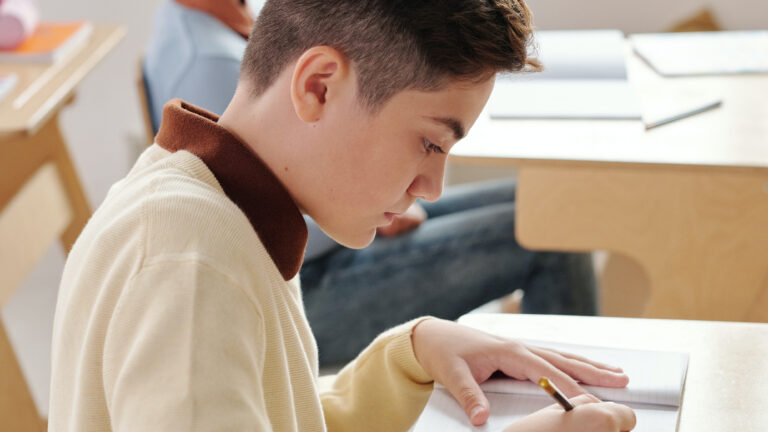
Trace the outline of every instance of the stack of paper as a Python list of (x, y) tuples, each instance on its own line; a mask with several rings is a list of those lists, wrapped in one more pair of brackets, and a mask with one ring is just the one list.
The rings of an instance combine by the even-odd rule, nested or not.
[(641, 119), (641, 114), (637, 97), (627, 78), (625, 37), (619, 30), (589, 30), (585, 31), (538, 31), (535, 36), (538, 44), (538, 52), (530, 52), (543, 63), (545, 70), (539, 73), (507, 75), (501, 75), (497, 80), (495, 88), (488, 103), (488, 110), (492, 118), (590, 119)]
[(637, 54), (653, 67), (659, 74), (666, 76), (705, 75), (756, 73), (768, 73), (768, 31), (757, 31), (698, 32), (684, 33), (638, 34), (630, 36), (632, 45)]
[[(588, 391), (602, 400), (625, 404), (632, 408), (637, 416), (637, 425), (633, 432), (674, 432), (677, 428), (679, 414), (688, 362), (688, 354), (679, 353), (626, 350), (528, 341), (530, 345), (542, 346), (581, 355), (593, 360), (622, 367), (631, 380), (626, 388), (619, 389), (584, 386)], [(555, 403), (553, 399), (535, 384), (529, 381), (520, 381), (509, 378), (490, 379), (481, 385), (491, 405), (491, 412), (487, 423), (480, 427), (472, 426), (463, 410), (446, 389), (441, 386), (437, 386), (420, 418), (414, 427), (413, 432), (439, 431), (443, 432), (476, 431), (490, 432), (501, 431), (520, 418)]]

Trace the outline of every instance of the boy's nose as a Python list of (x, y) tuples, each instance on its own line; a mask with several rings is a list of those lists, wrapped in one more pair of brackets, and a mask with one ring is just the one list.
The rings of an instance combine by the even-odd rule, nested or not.
[(426, 201), (431, 202), (437, 201), (442, 194), (444, 184), (445, 162), (436, 167), (428, 171), (417, 175), (408, 190), (409, 194), (415, 197), (420, 198)]

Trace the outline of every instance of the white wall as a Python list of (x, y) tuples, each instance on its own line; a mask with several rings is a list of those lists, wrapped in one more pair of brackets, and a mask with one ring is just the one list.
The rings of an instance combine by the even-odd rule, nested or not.
[[(138, 100), (135, 90), (135, 77), (137, 62), (150, 35), (153, 13), (162, 0), (38, 0), (45, 20), (89, 19), (97, 23), (111, 23), (124, 25), (128, 32), (126, 38), (81, 84), (74, 104), (65, 109), (61, 117), (63, 130), (90, 201), (95, 206), (102, 201), (110, 185), (123, 176), (132, 164), (142, 141), (142, 127)], [(640, 1), (618, 0), (528, 0), (540, 29), (603, 28), (618, 28), (627, 32), (658, 31), (705, 6), (710, 5), (726, 29), (768, 28), (768, 3), (764, 0), (650, 0)], [(57, 245), (49, 252), (14, 298), (3, 309), (4, 319), (42, 414), (47, 413), (47, 406), (52, 318), (56, 292), (64, 258)], [(483, 175), (455, 175), (456, 178), (478, 178)]]
[(748, 29), (768, 29), (768, 3), (764, 0), (526, 0), (534, 14), (534, 21), (538, 28), (549, 29), (619, 28), (627, 33), (664, 31), (679, 20), (686, 18), (705, 7), (709, 7), (714, 13), (722, 28), (731, 30)]

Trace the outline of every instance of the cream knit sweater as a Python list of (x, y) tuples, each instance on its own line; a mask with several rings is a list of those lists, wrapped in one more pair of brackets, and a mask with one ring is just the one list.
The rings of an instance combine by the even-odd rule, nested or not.
[(146, 150), (126, 178), (114, 185), (76, 243), (67, 261), (59, 294), (54, 327), (53, 362), (49, 425), (51, 431), (392, 431), (407, 430), (420, 413), (432, 388), (432, 381), (416, 361), (409, 336), (417, 320), (384, 333), (338, 376), (331, 391), (318, 393), (316, 346), (304, 314), (298, 276), (286, 281), (246, 215), (225, 193), (206, 163), (188, 151), (171, 152), (155, 144)]

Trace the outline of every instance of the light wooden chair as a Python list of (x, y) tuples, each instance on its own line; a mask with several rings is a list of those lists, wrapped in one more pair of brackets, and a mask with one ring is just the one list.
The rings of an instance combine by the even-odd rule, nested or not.
[[(37, 262), (51, 245), (60, 239), (68, 246), (62, 237), (70, 223), (73, 214), (66, 199), (61, 178), (56, 167), (51, 161), (42, 165), (10, 200), (0, 207), (0, 283), (0, 306), (5, 305)], [(40, 416), (2, 321), (0, 321), (0, 431), (39, 432), (46, 430), (46, 422)]]
[(156, 131), (155, 125), (153, 124), (151, 110), (151, 100), (144, 76), (143, 63), (143, 58), (140, 58), (138, 63), (137, 74), (137, 90), (139, 97), (142, 112), (142, 116), (147, 146), (152, 145)]
[(0, 323), (0, 417), (3, 430), (23, 432), (41, 432), (46, 430), (46, 422), (39, 415), (33, 399), (2, 323)]

